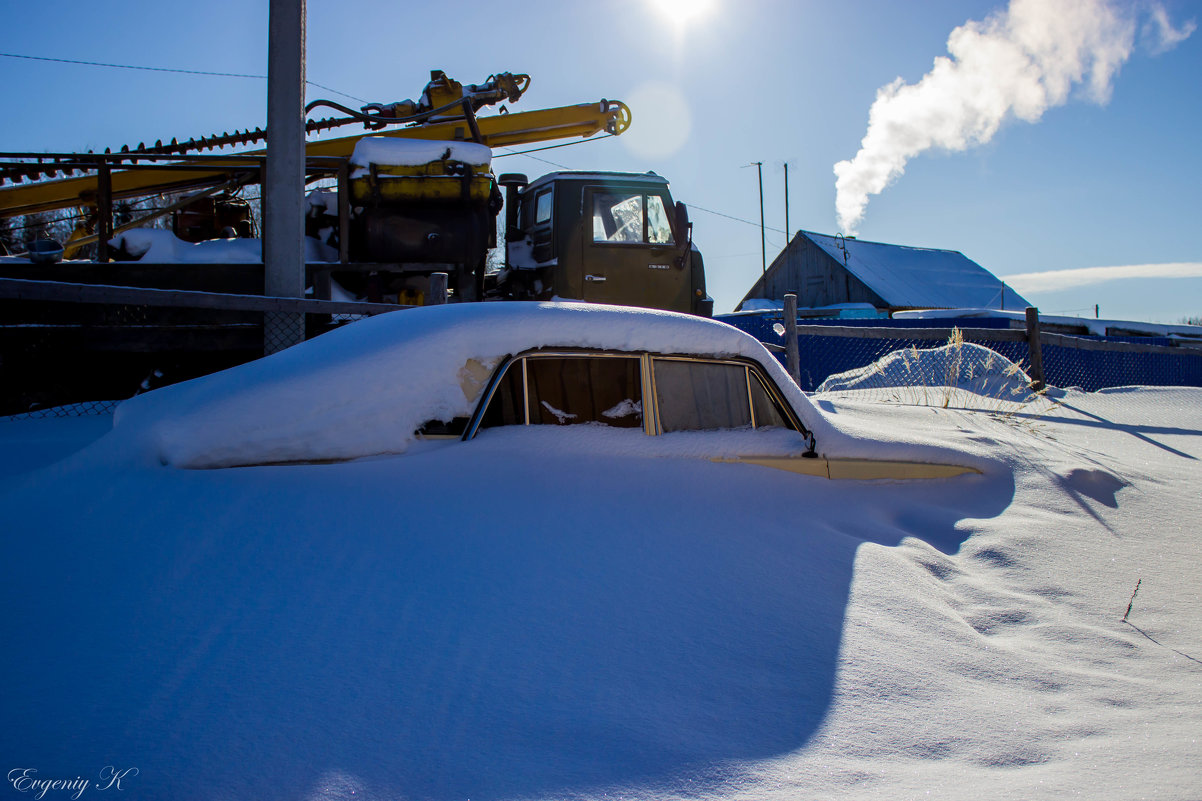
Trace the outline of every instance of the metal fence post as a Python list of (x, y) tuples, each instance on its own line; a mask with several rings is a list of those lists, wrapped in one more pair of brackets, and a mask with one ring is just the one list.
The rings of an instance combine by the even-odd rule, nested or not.
[(338, 212), (339, 228), (339, 262), (346, 265), (350, 260), (349, 255), (350, 189), (349, 178), (350, 174), (349, 159), (342, 159), (339, 165), (337, 175)]
[(784, 306), (783, 310), (786, 342), (786, 361), (787, 371), (796, 384), (800, 385), (799, 346), (797, 324), (797, 295), (788, 292), (784, 297)]
[[(267, 113), (267, 160), (263, 186), (264, 204), (263, 254), (266, 296), (301, 299), (305, 291), (304, 217), (304, 195), (306, 174), (304, 97), (305, 69), (306, 0), (271, 0), (269, 5)], [(273, 353), (303, 341), (305, 337), (305, 315), (277, 311), (264, 316), (265, 354)]]
[(433, 272), (429, 278), (429, 290), (426, 298), (425, 305), (441, 305), (447, 303), (448, 289), (448, 273), (442, 272)]
[(1030, 367), (1029, 374), (1032, 380), (1031, 389), (1038, 392), (1046, 388), (1042, 357), (1040, 335), (1040, 325), (1037, 307), (1026, 307), (1026, 328), (1029, 350)]
[(110, 165), (106, 160), (100, 159), (97, 170), (97, 221), (96, 225), (97, 237), (97, 262), (106, 264), (109, 260), (109, 240), (113, 238), (113, 205), (111, 171)]

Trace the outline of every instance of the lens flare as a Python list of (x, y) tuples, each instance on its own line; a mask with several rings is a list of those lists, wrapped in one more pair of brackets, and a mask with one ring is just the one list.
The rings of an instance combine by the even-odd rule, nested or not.
[(639, 85), (628, 95), (633, 118), (631, 128), (619, 139), (627, 148), (641, 158), (652, 160), (668, 157), (680, 150), (688, 140), (691, 129), (691, 114), (686, 100), (677, 88), (664, 82), (652, 81)]

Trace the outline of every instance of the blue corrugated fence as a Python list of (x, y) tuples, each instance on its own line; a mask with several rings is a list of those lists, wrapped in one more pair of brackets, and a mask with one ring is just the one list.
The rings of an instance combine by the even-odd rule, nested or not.
[[(869, 365), (890, 353), (912, 347), (924, 350), (945, 344), (952, 328), (959, 328), (967, 341), (986, 346), (1027, 370), (1031, 362), (1025, 331), (1011, 329), (1009, 319), (968, 318), (960, 319), (890, 320), (806, 320), (799, 323), (798, 332), (802, 390), (813, 391), (828, 377)], [(1083, 337), (1043, 333), (1040, 342), (1046, 384), (1063, 388), (1075, 387), (1087, 391), (1131, 385), (1202, 387), (1202, 346), (1170, 345), (1173, 340), (1163, 337)], [(769, 345), (783, 346), (784, 338), (780, 315), (729, 315), (716, 318), (741, 329)], [(784, 353), (776, 355), (784, 363)]]

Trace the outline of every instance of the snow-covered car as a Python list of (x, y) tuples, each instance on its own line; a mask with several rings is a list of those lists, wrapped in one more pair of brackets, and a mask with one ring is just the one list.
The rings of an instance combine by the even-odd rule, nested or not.
[(634, 430), (655, 438), (668, 433), (709, 432), (705, 440), (685, 437), (643, 448), (663, 455), (682, 449), (717, 460), (742, 461), (835, 478), (912, 478), (953, 476), (972, 470), (927, 459), (858, 458), (844, 447), (819, 453), (818, 445), (847, 440), (834, 432), (820, 434), (827, 423), (759, 342), (728, 325), (692, 316), (651, 310), (564, 303), (509, 303), (429, 307), (370, 319), (267, 359), (136, 399), (119, 408), (117, 430), (149, 433), (160, 460), (179, 467), (202, 468), (346, 460), (406, 452), (415, 442), (440, 439), (472, 440), (491, 429), (513, 426), (584, 426)]

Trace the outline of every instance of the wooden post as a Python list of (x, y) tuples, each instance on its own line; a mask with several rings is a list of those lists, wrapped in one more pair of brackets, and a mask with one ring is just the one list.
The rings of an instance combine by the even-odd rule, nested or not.
[(1038, 309), (1034, 307), (1026, 307), (1026, 328), (1029, 346), (1031, 387), (1032, 391), (1041, 392), (1046, 388), (1042, 358)]
[(784, 297), (784, 306), (783, 313), (784, 317), (786, 344), (786, 361), (787, 371), (796, 384), (800, 387), (799, 347), (797, 325), (797, 295), (788, 292)]
[(435, 272), (430, 275), (429, 284), (429, 291), (425, 301), (425, 305), (441, 305), (447, 302), (448, 273), (442, 272)]

